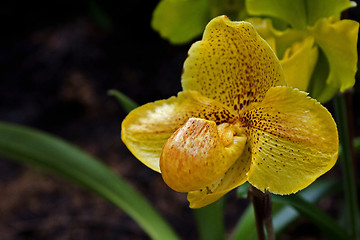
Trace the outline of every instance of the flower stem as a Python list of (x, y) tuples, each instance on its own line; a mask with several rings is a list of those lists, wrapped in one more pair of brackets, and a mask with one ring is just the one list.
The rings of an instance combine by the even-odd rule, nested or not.
[(256, 222), (258, 239), (261, 240), (265, 240), (264, 225), (265, 225), (268, 240), (275, 240), (275, 235), (272, 220), (272, 206), (271, 199), (270, 195), (268, 191), (262, 192), (256, 188), (251, 185), (249, 187), (248, 198), (252, 201), (254, 208), (255, 218)]
[(353, 141), (350, 138), (347, 115), (347, 107), (344, 93), (340, 95), (335, 97), (335, 107), (338, 126), (339, 135), (342, 145), (343, 149), (341, 157), (342, 163), (343, 176), (346, 205), (347, 210), (348, 223), (350, 234), (353, 239), (357, 239), (358, 213), (357, 196), (356, 189), (353, 163), (352, 152), (352, 145)]

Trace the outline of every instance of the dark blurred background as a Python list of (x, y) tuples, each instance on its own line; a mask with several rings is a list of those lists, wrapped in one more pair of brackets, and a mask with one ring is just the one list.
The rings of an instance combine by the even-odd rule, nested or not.
[[(182, 68), (189, 46), (172, 46), (151, 29), (150, 23), (152, 12), (158, 1), (141, 1), (137, 0), (125, 1), (63, 1), (1, 1), (0, 6), (1, 28), (0, 51), (0, 120), (29, 126), (51, 133), (72, 143), (100, 159), (147, 197), (184, 239), (197, 239), (196, 231), (192, 213), (189, 209), (185, 194), (179, 194), (166, 187), (159, 174), (155, 173), (136, 160), (121, 142), (120, 135), (120, 124), (126, 113), (114, 98), (107, 95), (109, 89), (120, 90), (140, 104), (169, 97), (181, 90), (180, 79)], [(104, 200), (68, 183), (63, 180), (13, 162), (7, 159), (0, 158), (0, 240), (47, 239), (148, 239), (147, 235), (123, 212)], [(239, 215), (244, 206), (233, 212), (233, 216)]]
[[(135, 159), (122, 143), (120, 137), (120, 124), (126, 113), (114, 98), (106, 94), (109, 89), (118, 89), (140, 104), (176, 95), (181, 90), (180, 79), (183, 63), (190, 45), (180, 46), (172, 46), (151, 29), (150, 23), (152, 12), (158, 1), (125, 0), (121, 1), (77, 1), (63, 0), (61, 1), (1, 1), (0, 6), (1, 34), (0, 43), (0, 120), (30, 126), (50, 133), (70, 142), (100, 159), (147, 197), (151, 202), (171, 224), (183, 239), (197, 239), (195, 223), (184, 194), (177, 193), (166, 187), (159, 174), (153, 172)], [(47, 239), (148, 239), (146, 235), (131, 218), (111, 204), (92, 194), (60, 179), (0, 157), (0, 240)], [(230, 195), (225, 217), (228, 230), (233, 228), (247, 201), (236, 199), (234, 190)], [(359, 128), (359, 115), (354, 116), (355, 123)], [(354, 102), (358, 102), (359, 94), (355, 94)]]
[[(184, 194), (176, 194), (165, 186), (160, 176), (144, 166), (131, 155), (121, 142), (120, 135), (120, 124), (126, 114), (114, 98), (107, 95), (108, 89), (118, 89), (141, 104), (158, 99), (167, 98), (181, 90), (179, 78), (188, 47), (172, 47), (150, 28), (151, 15), (158, 1), (75, 1), (63, 0), (61, 1), (1, 1), (0, 6), (1, 27), (0, 56), (0, 120), (21, 124), (43, 130), (67, 140), (100, 159), (142, 192), (168, 220), (182, 232), (183, 237), (195, 238), (196, 234), (192, 222), (192, 216)], [(147, 239), (146, 235), (128, 216), (106, 201), (64, 181), (5, 159), (0, 159), (0, 240), (42, 239)]]

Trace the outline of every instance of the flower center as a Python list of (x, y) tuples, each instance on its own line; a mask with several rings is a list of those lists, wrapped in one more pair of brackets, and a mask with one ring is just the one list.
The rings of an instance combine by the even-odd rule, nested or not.
[(243, 135), (245, 131), (243, 127), (240, 126), (240, 122), (237, 122), (232, 124), (228, 123), (223, 123), (217, 126), (218, 133), (220, 138), (220, 140), (224, 146), (225, 147), (229, 145), (233, 142), (234, 136), (241, 136)]

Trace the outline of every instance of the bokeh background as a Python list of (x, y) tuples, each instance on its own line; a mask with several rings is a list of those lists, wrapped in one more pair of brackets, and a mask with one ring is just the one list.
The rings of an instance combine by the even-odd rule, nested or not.
[[(159, 1), (126, 0), (122, 1), (84, 1), (0, 1), (1, 34), (0, 41), (0, 120), (25, 125), (48, 132), (70, 142), (100, 159), (142, 193), (171, 224), (183, 239), (197, 239), (195, 220), (186, 200), (186, 195), (174, 192), (163, 183), (161, 176), (147, 168), (134, 158), (120, 140), (120, 124), (126, 113), (114, 98), (106, 94), (109, 89), (118, 89), (140, 104), (176, 95), (181, 90), (180, 79), (183, 64), (190, 44), (182, 46), (172, 46), (151, 29), (150, 23), (153, 9)], [(47, 239), (149, 239), (131, 218), (111, 204), (92, 194), (61, 179), (4, 158), (0, 158), (0, 240)], [(237, 199), (233, 190), (228, 196), (225, 218), (228, 231), (232, 229), (247, 204), (245, 199)], [(300, 218), (282, 239), (294, 239), (290, 232), (295, 232), (299, 238), (316, 239), (321, 235), (305, 220)], [(360, 136), (359, 93), (359, 82), (352, 91), (352, 120), (354, 124), (353, 134)], [(322, 206), (331, 212), (337, 199), (327, 199)], [(358, 10), (351, 10), (350, 18), (359, 19)], [(338, 175), (338, 165), (330, 174)], [(333, 108), (330, 102), (327, 107)]]

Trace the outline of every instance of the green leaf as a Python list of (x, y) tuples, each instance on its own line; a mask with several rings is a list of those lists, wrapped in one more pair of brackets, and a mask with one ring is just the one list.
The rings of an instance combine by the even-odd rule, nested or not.
[(108, 95), (116, 97), (118, 101), (125, 110), (127, 112), (129, 112), (134, 109), (138, 107), (138, 104), (134, 101), (121, 92), (112, 89), (108, 91)]
[(328, 239), (340, 240), (341, 239), (350, 239), (346, 231), (336, 222), (325, 213), (313, 204), (305, 200), (300, 196), (294, 195), (282, 196), (272, 195), (273, 202), (275, 201), (290, 205), (291, 206), (316, 225), (321, 229), (322, 229), (323, 233), (327, 235)]
[(256, 239), (257, 233), (255, 222), (255, 218), (253, 206), (252, 204), (249, 204), (245, 211), (239, 220), (230, 238), (230, 240), (252, 240)]
[(280, 19), (288, 23), (294, 28), (302, 30), (306, 30), (306, 10), (304, 0), (290, 0), (292, 1), (286, 0), (246, 0), (246, 4), (247, 10), (249, 14), (255, 16), (268, 17), (272, 17)]
[(326, 83), (335, 88), (339, 88), (341, 92), (352, 87), (355, 82), (355, 75), (357, 68), (356, 64), (357, 62), (357, 40), (359, 25), (357, 22), (350, 20), (343, 20), (339, 21), (335, 18), (330, 18), (326, 19), (321, 19), (317, 21), (314, 27), (309, 28), (310, 33), (314, 36), (316, 42), (324, 53), (329, 64), (329, 74)]
[(352, 239), (358, 239), (359, 229), (359, 204), (358, 200), (355, 173), (353, 165), (352, 147), (355, 142), (350, 142), (351, 138), (350, 128), (348, 126), (348, 111), (346, 102), (346, 98), (344, 94), (340, 94), (334, 98), (336, 118), (336, 120), (338, 127), (340, 141), (342, 148), (341, 155), (339, 155), (342, 170), (344, 194), (345, 204), (343, 213), (346, 218), (345, 223), (346, 223), (346, 227), (350, 233)]
[(0, 155), (31, 165), (69, 180), (82, 186), (90, 190), (106, 199), (122, 209), (134, 219), (149, 235), (152, 239), (179, 239), (170, 227), (153, 207), (141, 195), (122, 179), (116, 176), (113, 172), (100, 162), (77, 148), (57, 138), (36, 130), (21, 126), (0, 122)]
[(358, 137), (354, 139), (354, 148), (355, 152), (359, 153), (360, 151), (360, 137)]
[(314, 45), (314, 37), (309, 36), (300, 42), (295, 42), (292, 47), (287, 49), (283, 57), (280, 61), (283, 68), (287, 85), (298, 89), (302, 91), (307, 91), (310, 81), (312, 75), (317, 62), (318, 56), (318, 49), (316, 45)]
[[(273, 221), (275, 233), (278, 234), (282, 231), (297, 218), (299, 217), (299, 212), (294, 209), (291, 205), (286, 205), (290, 203), (285, 203), (282, 201), (277, 201), (276, 196), (273, 200)], [(232, 235), (230, 239), (232, 240), (243, 239), (249, 240), (256, 239), (256, 231), (255, 218), (253, 208), (251, 203), (238, 222)], [(325, 180), (319, 180), (312, 185), (297, 194), (295, 194), (300, 196), (310, 203), (314, 203), (321, 199), (325, 195), (330, 191), (338, 190), (338, 185), (335, 181)], [(278, 198), (282, 198), (284, 196), (277, 196)]]
[(332, 16), (336, 17), (340, 19), (341, 12), (349, 8), (357, 6), (356, 5), (356, 3), (352, 1), (346, 0), (306, 0), (307, 12), (307, 18), (308, 25), (313, 26), (316, 22), (316, 21), (322, 18), (327, 18)]
[(318, 60), (315, 67), (314, 72), (313, 72), (307, 92), (309, 92), (311, 97), (317, 99), (319, 102), (324, 103), (330, 100), (338, 90), (338, 88), (332, 86), (327, 84), (326, 81), (328, 77), (329, 73), (329, 65), (326, 57), (324, 53), (321, 49), (319, 49), (319, 53)]
[(238, 187), (237, 186), (236, 193), (236, 194), (238, 198), (242, 198), (246, 199), (247, 197), (248, 192), (249, 184), (250, 183), (246, 182), (245, 183)]
[(280, 204), (275, 202), (274, 204), (273, 202), (273, 206), (278, 206), (276, 207), (280, 208), (273, 217), (273, 222), (275, 234), (276, 233), (278, 234), (283, 231), (295, 221), (300, 215), (293, 207), (288, 206), (284, 206), (284, 204)]
[(89, 9), (90, 13), (94, 19), (98, 24), (100, 26), (104, 29), (109, 31), (113, 29), (113, 25), (110, 17), (109, 16), (100, 6), (95, 0), (91, 0), (87, 3), (89, 4)]
[(158, 31), (163, 38), (167, 39), (174, 44), (183, 44), (188, 42), (198, 36), (201, 35), (206, 25), (210, 19), (209, 10), (209, 5), (208, 0), (162, 0), (157, 6), (153, 13), (151, 24), (154, 30)]
[(215, 202), (209, 205), (202, 208), (197, 209), (193, 209), (193, 211), (197, 225), (199, 235), (199, 239), (204, 240), (215, 240), (224, 239), (225, 235), (224, 225), (223, 212), (225, 197), (222, 198)]
[[(300, 196), (310, 203), (315, 203), (320, 200), (320, 199), (331, 191), (332, 192), (340, 190), (340, 185), (338, 182), (329, 180), (320, 180), (315, 183), (310, 187), (299, 193)], [(287, 227), (297, 218), (300, 216), (299, 212), (294, 209), (291, 205), (285, 205), (275, 199), (273, 201), (275, 205), (280, 205), (284, 206), (281, 209), (275, 210), (275, 214), (273, 218), (274, 227), (276, 233), (280, 233)]]
[(225, 15), (230, 19), (233, 21), (247, 18), (248, 16), (246, 12), (245, 4), (245, 0), (235, 0), (237, 1), (231, 0), (208, 0), (209, 2), (210, 10), (210, 14), (211, 18), (216, 17), (221, 15)]
[(276, 18), (281, 19), (291, 25), (294, 29), (305, 30), (307, 25), (310, 26), (314, 25), (319, 19), (324, 18), (333, 17), (340, 18), (341, 12), (348, 8), (356, 6), (355, 2), (347, 0), (275, 0), (246, 0), (246, 4), (248, 13), (253, 16), (272, 17)]

